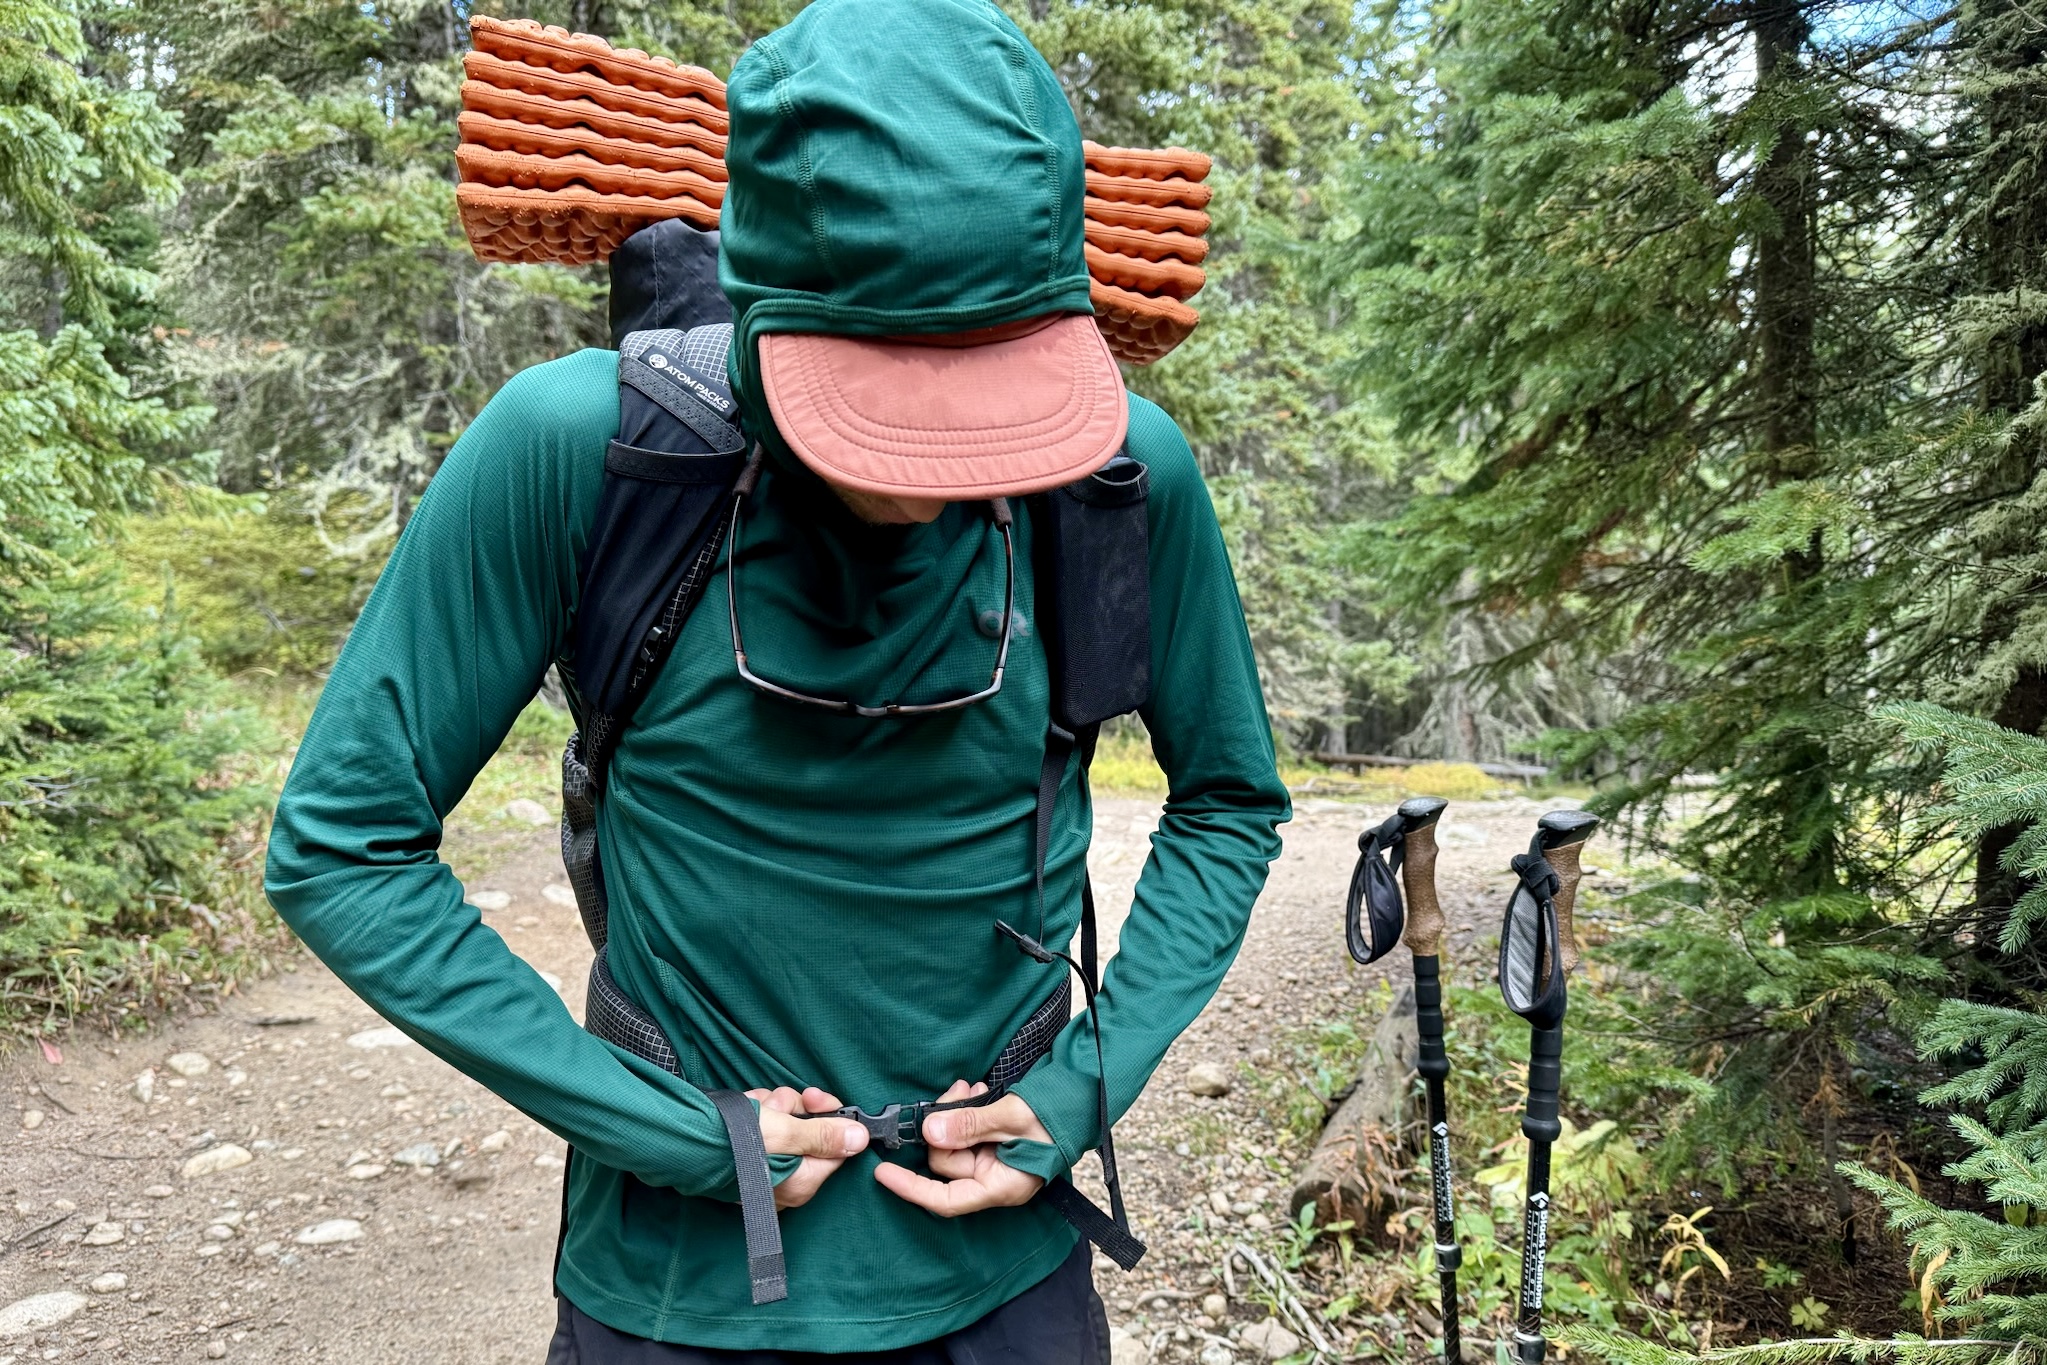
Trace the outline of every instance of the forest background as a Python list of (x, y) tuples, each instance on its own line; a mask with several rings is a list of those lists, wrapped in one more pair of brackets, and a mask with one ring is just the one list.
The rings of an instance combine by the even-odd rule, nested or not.
[[(1276, 724), (1291, 755), (1380, 750), (1431, 758), (1541, 757), (1625, 829), (1635, 889), (1604, 907), (1570, 1098), (1582, 1137), (1558, 1176), (1595, 1213), (1583, 1240), (1556, 1248), (1560, 1307), (1588, 1349), (1629, 1360), (1771, 1337), (1866, 1333), (1882, 1352), (1962, 1360), (2047, 1351), (2047, 1028), (2036, 924), (2047, 915), (2047, 556), (2047, 15), (2019, 0), (1029, 0), (1011, 12), (1059, 72), (1089, 137), (1214, 154), (1217, 247), (1195, 339), (1131, 383), (1176, 414), (1204, 464), (1228, 533)], [(520, 368), (605, 339), (603, 271), (479, 265), (455, 224), (453, 147), (468, 6), (443, 0), (0, 0), (0, 849), (0, 1023), (30, 1033), (84, 1012), (140, 1020), (152, 1002), (247, 971), (277, 931), (253, 888), (265, 804), (311, 695), (436, 463), (497, 387)], [(524, 0), (511, 11), (725, 71), (798, 0)], [(1356, 1251), (1427, 1286), (1425, 1240), (1300, 1232), (1302, 1254), (1341, 1278)], [(1474, 1071), (1511, 1065), (1511, 1030), (1472, 1028)], [(1863, 1347), (1748, 1345), (1729, 1358), (1819, 1359)]]

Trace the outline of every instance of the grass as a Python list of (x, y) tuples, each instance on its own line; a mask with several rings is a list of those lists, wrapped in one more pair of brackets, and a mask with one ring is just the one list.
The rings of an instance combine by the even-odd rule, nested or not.
[[(1279, 777), (1295, 795), (1384, 803), (1416, 796), (1437, 796), (1453, 800), (1473, 800), (1520, 794), (1527, 789), (1489, 776), (1468, 763), (1419, 762), (1409, 767), (1370, 768), (1356, 774), (1304, 760), (1281, 757)], [(1117, 725), (1102, 736), (1090, 772), (1090, 782), (1097, 795), (1164, 798), (1168, 783), (1154, 756), (1142, 727), (1133, 723)]]
[(556, 823), (560, 817), (561, 753), (574, 727), (571, 718), (536, 699), (528, 704), (500, 749), (477, 776), (466, 795), (447, 818), (441, 854), (465, 884), (487, 875), (505, 858), (528, 845), (537, 825), (509, 809), (515, 800), (537, 802)]

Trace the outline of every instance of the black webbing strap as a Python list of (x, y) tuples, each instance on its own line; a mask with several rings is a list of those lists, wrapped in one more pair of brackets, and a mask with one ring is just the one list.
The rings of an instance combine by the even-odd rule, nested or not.
[[(1034, 886), (1037, 902), (1037, 924), (1035, 937), (1042, 942), (1045, 930), (1045, 911), (1044, 879), (1048, 859), (1057, 798), (1067, 762), (1076, 748), (1076, 736), (1054, 721), (1049, 724), (1036, 799), (1035, 832)], [(1084, 932), (1092, 933), (1090, 925)]]
[(752, 1301), (757, 1306), (788, 1298), (787, 1272), (774, 1201), (774, 1189), (755, 1103), (740, 1091), (716, 1090), (705, 1092), (723, 1119), (733, 1153), (749, 1266)]
[(1126, 1271), (1134, 1268), (1146, 1252), (1146, 1246), (1114, 1218), (1102, 1210), (1083, 1194), (1065, 1176), (1049, 1181), (1037, 1196), (1061, 1214), (1084, 1238)]
[(746, 448), (744, 435), (702, 397), (692, 392), (672, 374), (657, 370), (641, 359), (620, 355), (619, 381), (632, 387), (690, 428), (716, 453), (735, 453)]
[(1045, 912), (1044, 880), (1058, 792), (1068, 760), (1078, 746), (1086, 762), (1093, 754), (1098, 727), (1088, 726), (1077, 736), (1054, 721), (1049, 724), (1037, 796), (1034, 883), (1038, 906), (1038, 935), (1030, 941), (998, 921), (998, 928), (1028, 955), (1042, 962), (1062, 961), (1080, 971), (1087, 1014), (1097, 1056), (1098, 1128), (1097, 1154), (1112, 1207), (1106, 1214), (1063, 1178), (1049, 1183), (1039, 1194), (1088, 1240), (1125, 1270), (1133, 1269), (1145, 1252), (1145, 1246), (1130, 1230), (1114, 1154), (1102, 1040), (1095, 998), (1098, 987), (1098, 937), (1091, 879), (1084, 871), (1082, 892), (1081, 963), (1043, 947)]

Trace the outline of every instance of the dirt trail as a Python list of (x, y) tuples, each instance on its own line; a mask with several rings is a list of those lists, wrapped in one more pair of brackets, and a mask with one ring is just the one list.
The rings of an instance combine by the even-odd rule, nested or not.
[[(144, 1039), (76, 1032), (54, 1066), (32, 1051), (0, 1066), (0, 1365), (39, 1360), (437, 1362), (453, 1365), (539, 1361), (553, 1323), (548, 1281), (559, 1207), (560, 1141), (394, 1032), (318, 963), (301, 955), (282, 973), (249, 985), (206, 1015), (175, 1020)], [(1276, 1138), (1248, 1098), (1196, 1099), (1181, 1084), (1193, 1062), (1260, 1065), (1275, 1038), (1406, 969), (1402, 953), (1366, 972), (1349, 966), (1338, 914), (1359, 830), (1383, 808), (1313, 799), (1301, 802), (1243, 952), (1218, 999), (1179, 1043), (1119, 1133), (1131, 1206), (1155, 1251), (1133, 1277), (1098, 1263), (1098, 1281), (1126, 1340), (1117, 1361), (1222, 1359), (1222, 1338), (1193, 1321), (1208, 1264), (1186, 1216), (1224, 1176), (1187, 1139), (1219, 1124), (1277, 1162)], [(554, 979), (579, 1016), (589, 955), (550, 835), (537, 831), (529, 847), (471, 886), (472, 899), (507, 898), (484, 916), (518, 953)], [(1542, 808), (1522, 800), (1454, 806), (1443, 832), (1442, 882), (1454, 949), (1490, 932), (1507, 865)], [(1113, 944), (1156, 819), (1152, 802), (1102, 799), (1092, 862)], [(1249, 1227), (1284, 1218), (1285, 1183), (1232, 1187)], [(231, 1144), (249, 1159), (227, 1170), (186, 1176), (186, 1162)], [(28, 1298), (60, 1320), (6, 1334)], [(135, 1079), (151, 1072), (151, 1099), (136, 1098)]]

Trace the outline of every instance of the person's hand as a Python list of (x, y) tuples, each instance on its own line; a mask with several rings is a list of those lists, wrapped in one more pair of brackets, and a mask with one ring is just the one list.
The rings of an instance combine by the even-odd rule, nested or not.
[(778, 1208), (796, 1208), (809, 1201), (845, 1159), (867, 1148), (868, 1132), (860, 1123), (844, 1119), (806, 1119), (791, 1117), (799, 1112), (826, 1113), (843, 1107), (841, 1100), (813, 1086), (799, 1093), (789, 1086), (773, 1090), (757, 1089), (745, 1093), (759, 1102), (762, 1136), (765, 1149), (769, 1154), (793, 1154), (803, 1157), (798, 1170), (775, 1188), (775, 1203)]
[[(997, 1157), (997, 1145), (1014, 1139), (1051, 1143), (1051, 1137), (1029, 1105), (1012, 1093), (988, 1105), (947, 1111), (926, 1116), (922, 1132), (929, 1150), (929, 1167), (940, 1179), (927, 1178), (901, 1166), (883, 1161), (876, 1169), (876, 1179), (897, 1196), (942, 1217), (953, 1217), (995, 1207), (1017, 1206), (1028, 1202), (1045, 1183), (1041, 1178), (1006, 1165)], [(987, 1092), (987, 1085), (956, 1081), (939, 1099), (951, 1102)]]

